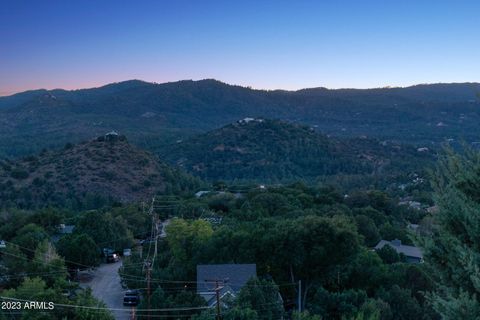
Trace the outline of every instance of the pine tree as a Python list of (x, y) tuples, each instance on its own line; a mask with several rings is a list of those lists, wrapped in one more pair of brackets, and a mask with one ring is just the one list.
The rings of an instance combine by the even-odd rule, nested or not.
[(435, 310), (441, 315), (442, 319), (480, 319), (480, 173), (480, 154), (469, 150), (460, 155), (448, 149), (439, 161), (438, 169), (433, 176), (433, 186), (435, 193), (435, 201), (439, 208), (438, 212), (434, 216), (434, 224), (432, 234), (417, 241), (424, 249), (424, 258), (432, 276), (437, 284), (436, 292), (429, 293), (428, 297)]

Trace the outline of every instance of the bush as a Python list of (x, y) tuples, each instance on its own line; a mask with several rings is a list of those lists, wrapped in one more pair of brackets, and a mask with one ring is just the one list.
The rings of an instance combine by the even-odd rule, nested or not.
[(19, 180), (28, 178), (29, 174), (27, 171), (17, 168), (11, 172), (11, 177), (15, 179), (19, 179)]
[(46, 181), (38, 177), (36, 177), (33, 181), (33, 185), (38, 187), (44, 184), (45, 182)]
[(402, 261), (400, 255), (396, 252), (394, 248), (393, 248), (389, 245), (385, 245), (384, 247), (378, 250), (377, 249), (377, 253), (385, 264), (390, 264)]
[(66, 150), (72, 149), (74, 145), (71, 143), (66, 143), (64, 147), (65, 151)]
[(152, 182), (149, 180), (145, 180), (143, 183), (143, 184), (145, 187), (149, 187), (152, 186)]

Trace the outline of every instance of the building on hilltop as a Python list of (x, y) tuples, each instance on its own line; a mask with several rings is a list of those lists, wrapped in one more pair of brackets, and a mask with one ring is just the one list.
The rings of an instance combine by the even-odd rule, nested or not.
[(108, 141), (116, 141), (119, 137), (119, 135), (116, 131), (112, 131), (105, 134), (105, 140)]

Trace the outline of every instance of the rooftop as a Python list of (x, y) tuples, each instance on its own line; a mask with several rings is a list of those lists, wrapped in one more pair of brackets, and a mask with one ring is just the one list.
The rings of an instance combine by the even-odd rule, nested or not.
[(216, 281), (217, 279), (220, 287), (221, 285), (220, 295), (220, 299), (228, 295), (235, 296), (250, 278), (256, 277), (256, 264), (217, 264), (213, 265), (197, 265), (197, 293), (205, 299), (209, 307), (216, 305), (215, 293)]
[(408, 257), (423, 259), (423, 255), (420, 249), (420, 248), (413, 246), (407, 245), (403, 245), (401, 241), (402, 240), (394, 239), (396, 240), (389, 241), (385, 240), (381, 240), (375, 247), (375, 250), (378, 250), (382, 248), (386, 245), (388, 245), (392, 247), (396, 252), (400, 254), (401, 253)]
[(197, 292), (211, 291), (215, 288), (215, 284), (214, 280), (226, 281), (228, 285), (234, 292), (238, 292), (246, 283), (249, 279), (256, 276), (256, 264), (216, 264), (212, 265), (197, 265)]
[(73, 233), (75, 226), (76, 225), (70, 225), (60, 224), (59, 229), (59, 233), (62, 234), (69, 234)]

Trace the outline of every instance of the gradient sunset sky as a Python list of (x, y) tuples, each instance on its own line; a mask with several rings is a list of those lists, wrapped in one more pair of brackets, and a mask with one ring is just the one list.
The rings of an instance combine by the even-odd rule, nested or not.
[(63, 88), (68, 89), (92, 87), (130, 79), (139, 79), (155, 82), (164, 82), (188, 79), (214, 78), (228, 83), (270, 89), (278, 88), (289, 89), (324, 86), (329, 88), (403, 86), (421, 83), (448, 82), (480, 82), (480, 1), (370, 1), (366, 0), (304, 1), (216, 1), (198, 0), (144, 1), (100, 0), (94, 1), (2, 0), (0, 4), (0, 96), (36, 88)]

